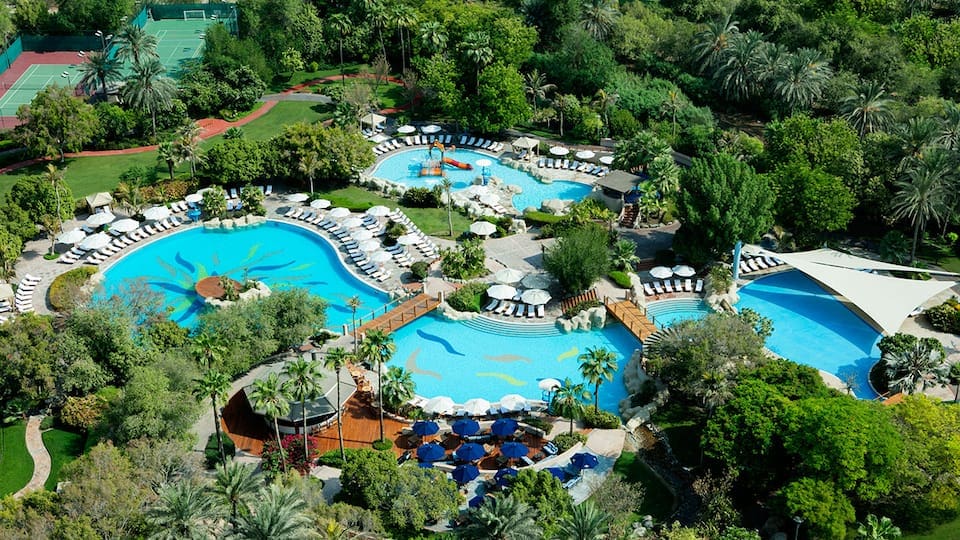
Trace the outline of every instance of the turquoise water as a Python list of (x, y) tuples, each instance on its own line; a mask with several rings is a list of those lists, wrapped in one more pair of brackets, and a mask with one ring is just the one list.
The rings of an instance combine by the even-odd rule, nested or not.
[(712, 311), (700, 298), (682, 298), (650, 302), (646, 304), (647, 313), (658, 328), (665, 328), (683, 320), (700, 320)]
[(304, 288), (328, 301), (327, 326), (339, 331), (341, 324), (349, 323), (352, 313), (345, 303), (351, 296), (358, 295), (363, 303), (359, 313), (383, 305), (387, 300), (387, 295), (361, 281), (345, 269), (333, 247), (314, 233), (292, 225), (269, 221), (261, 226), (229, 231), (213, 231), (195, 227), (155, 241), (128, 254), (106, 271), (104, 285), (107, 295), (117, 292), (121, 285), (141, 278), (155, 290), (163, 293), (165, 305), (173, 308), (170, 318), (183, 326), (192, 327), (205, 304), (194, 291), (194, 285), (199, 279), (211, 275), (226, 275), (241, 281), (246, 271), (249, 278), (263, 281), (272, 288), (296, 287)]
[(877, 346), (881, 335), (862, 319), (812, 280), (799, 271), (790, 271), (776, 274), (756, 280), (739, 290), (740, 300), (737, 309), (750, 308), (773, 320), (774, 332), (767, 340), (767, 348), (785, 358), (834, 374), (843, 381), (852, 383), (854, 392), (858, 397), (867, 399), (877, 397), (868, 382), (869, 369), (879, 360), (880, 352)]
[(600, 385), (599, 404), (602, 409), (618, 413), (618, 402), (628, 396), (619, 375), (639, 343), (623, 326), (612, 325), (600, 331), (563, 334), (552, 324), (534, 325), (505, 323), (485, 318), (456, 322), (431, 315), (422, 318), (396, 331), (393, 336), (398, 349), (389, 363), (412, 371), (417, 394), (426, 397), (447, 395), (459, 404), (476, 397), (495, 402), (505, 395), (515, 393), (531, 399), (541, 399), (543, 395), (537, 382), (544, 378), (582, 380), (577, 357), (589, 347), (605, 347), (619, 355), (619, 368), (614, 380)]
[[(558, 180), (549, 184), (541, 183), (527, 173), (505, 166), (492, 156), (467, 149), (459, 149), (454, 152), (449, 152), (445, 155), (454, 160), (472, 165), (474, 170), (463, 170), (448, 166), (444, 169), (453, 184), (453, 190), (460, 190), (469, 187), (481, 173), (481, 168), (475, 164), (478, 159), (489, 159), (493, 164), (486, 168), (491, 176), (499, 178), (505, 183), (521, 186), (522, 193), (514, 196), (512, 202), (514, 207), (521, 211), (528, 207), (539, 209), (542, 201), (546, 199), (562, 199), (581, 200), (592, 191), (592, 187), (582, 183)], [(413, 149), (392, 154), (379, 163), (371, 174), (377, 177), (387, 179), (407, 187), (433, 187), (439, 183), (440, 177), (419, 177), (420, 164), (428, 157), (428, 151), (424, 149)], [(434, 158), (439, 159), (439, 153), (434, 151)]]

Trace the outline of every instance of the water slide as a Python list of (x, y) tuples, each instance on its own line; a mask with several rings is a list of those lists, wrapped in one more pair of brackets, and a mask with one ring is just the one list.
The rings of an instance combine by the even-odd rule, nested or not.
[(443, 161), (444, 163), (463, 170), (472, 170), (473, 168), (471, 164), (467, 163), (462, 163), (452, 159), (448, 157), (443, 157)]

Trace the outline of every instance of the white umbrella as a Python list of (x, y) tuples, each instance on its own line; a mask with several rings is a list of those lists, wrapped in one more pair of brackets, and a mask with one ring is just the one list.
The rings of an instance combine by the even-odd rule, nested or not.
[(290, 194), (285, 197), (286, 201), (291, 202), (300, 203), (305, 201), (310, 197), (305, 193), (293, 193), (295, 194)]
[(480, 167), (488, 167), (492, 165), (492, 161), (488, 159), (484, 158), (476, 160), (476, 165)]
[(198, 192), (199, 193), (193, 193), (188, 195), (184, 198), (186, 202), (195, 204), (201, 202), (203, 198), (203, 194)]
[(497, 271), (494, 275), (494, 279), (497, 283), (506, 284), (514, 284), (520, 281), (524, 277), (525, 273), (519, 270), (508, 268)]
[(544, 274), (530, 274), (521, 279), (521, 284), (525, 287), (535, 289), (547, 289), (553, 282), (552, 278), (548, 275)]
[(116, 219), (116, 218), (112, 213), (108, 212), (103, 212), (99, 213), (96, 213), (90, 216), (85, 220), (86, 224), (92, 227), (98, 227), (110, 223)]
[(376, 143), (380, 143), (386, 141), (390, 139), (388, 136), (381, 133), (377, 133), (372, 136), (368, 138), (371, 142)]
[(420, 236), (415, 233), (410, 233), (402, 235), (398, 238), (398, 243), (402, 245), (414, 245), (420, 243), (422, 240)]
[(592, 151), (588, 150), (582, 150), (575, 154), (576, 158), (586, 160), (594, 158), (596, 154)]
[(422, 133), (433, 134), (439, 132), (442, 128), (439, 126), (434, 124), (430, 124), (420, 128)]
[(677, 276), (686, 278), (691, 277), (696, 274), (696, 270), (688, 265), (677, 265), (672, 268), (672, 272)]
[(666, 279), (672, 277), (673, 273), (672, 269), (668, 267), (662, 266), (658, 266), (650, 269), (650, 275), (655, 278), (660, 279)]
[(569, 153), (569, 149), (562, 146), (554, 146), (549, 149), (550, 153), (557, 156), (564, 156)]
[(371, 261), (378, 263), (384, 263), (392, 259), (392, 255), (385, 251), (374, 251), (369, 257)]
[(61, 233), (57, 238), (57, 242), (67, 244), (75, 244), (81, 241), (86, 237), (86, 233), (82, 229), (77, 228)]
[(347, 217), (351, 213), (349, 209), (342, 207), (338, 207), (331, 210), (328, 214), (328, 216), (334, 219), (341, 219)]
[(470, 416), (481, 416), (486, 415), (491, 407), (491, 403), (485, 399), (479, 398), (474, 398), (467, 401), (463, 404), (463, 413)]
[(315, 199), (310, 203), (310, 207), (317, 209), (325, 209), (331, 207), (331, 201), (324, 199)]
[(422, 407), (423, 412), (427, 414), (445, 414), (449, 412), (453, 409), (454, 403), (450, 397), (446, 396), (437, 396), (428, 400)]
[(371, 239), (373, 237), (373, 233), (369, 230), (364, 228), (365, 229), (358, 229), (351, 232), (351, 235), (356, 241), (361, 242)]
[(388, 215), (392, 212), (388, 207), (381, 205), (376, 205), (366, 210), (365, 214), (375, 217), (383, 217)]
[(80, 249), (89, 251), (90, 250), (98, 250), (108, 245), (113, 239), (105, 233), (101, 232), (86, 237), (79, 245)]
[(612, 164), (614, 160), (614, 156), (610, 155), (606, 155), (608, 156), (603, 156), (599, 158), (599, 162), (603, 164), (608, 165)]
[(359, 228), (364, 225), (363, 220), (357, 217), (351, 217), (341, 222), (342, 226), (349, 229)]
[(404, 125), (397, 128), (397, 132), (403, 134), (407, 134), (412, 133), (416, 131), (415, 127), (411, 125)]
[(492, 298), (501, 300), (513, 298), (517, 293), (516, 288), (508, 285), (501, 284), (497, 284), (487, 288), (487, 295)]
[(521, 411), (527, 408), (528, 404), (526, 398), (517, 394), (510, 394), (503, 396), (500, 400), (500, 408), (502, 412), (512, 412)]
[(379, 240), (369, 239), (360, 243), (359, 246), (360, 249), (365, 252), (372, 252), (376, 251), (381, 248), (382, 245)]
[(484, 221), (478, 221), (471, 224), (470, 228), (470, 232), (479, 236), (488, 236), (492, 234), (496, 231), (496, 226), (490, 222)]
[(143, 212), (143, 216), (146, 220), (155, 221), (161, 220), (166, 218), (170, 216), (170, 211), (167, 207), (163, 206), (156, 206), (149, 208)]
[(530, 289), (523, 292), (521, 299), (523, 302), (531, 305), (543, 305), (550, 301), (551, 297), (547, 291), (540, 289)]
[(479, 201), (484, 204), (491, 206), (495, 205), (500, 204), (500, 198), (495, 194), (491, 193), (487, 193), (480, 196)]
[(511, 143), (513, 147), (518, 148), (529, 149), (535, 147), (539, 144), (539, 140), (533, 138), (527, 137), (520, 137)]
[(552, 391), (562, 386), (562, 383), (558, 380), (554, 378), (545, 378), (540, 380), (538, 384), (539, 389), (547, 391)]
[(121, 233), (125, 233), (130, 232), (136, 229), (140, 226), (139, 222), (133, 219), (125, 218), (127, 219), (122, 219), (115, 222), (110, 225), (110, 229)]

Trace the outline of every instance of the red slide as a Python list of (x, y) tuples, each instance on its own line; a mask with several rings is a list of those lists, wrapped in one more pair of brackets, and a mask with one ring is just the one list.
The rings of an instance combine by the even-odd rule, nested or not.
[(472, 170), (473, 166), (468, 163), (462, 163), (452, 159), (448, 157), (444, 157), (443, 160), (444, 163), (463, 170)]

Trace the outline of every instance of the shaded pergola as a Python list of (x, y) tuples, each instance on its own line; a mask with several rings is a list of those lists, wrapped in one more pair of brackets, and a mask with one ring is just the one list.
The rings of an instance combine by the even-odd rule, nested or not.
[(113, 202), (113, 198), (111, 194), (107, 192), (99, 192), (94, 194), (86, 196), (85, 200), (91, 213), (96, 212), (98, 208), (108, 207)]
[(369, 113), (363, 116), (360, 120), (361, 124), (366, 124), (374, 127), (385, 122), (387, 118), (381, 115), (374, 113)]

